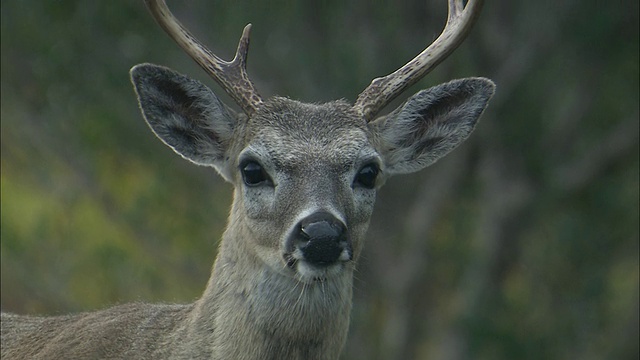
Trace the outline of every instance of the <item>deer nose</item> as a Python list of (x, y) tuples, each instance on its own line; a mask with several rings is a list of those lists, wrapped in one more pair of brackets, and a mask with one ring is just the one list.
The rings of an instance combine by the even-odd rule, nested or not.
[(317, 212), (300, 221), (298, 234), (295, 245), (302, 253), (306, 261), (314, 265), (321, 266), (327, 266), (333, 264), (343, 257), (345, 250), (347, 259), (351, 259), (350, 248), (346, 234), (346, 227), (343, 222), (327, 212)]

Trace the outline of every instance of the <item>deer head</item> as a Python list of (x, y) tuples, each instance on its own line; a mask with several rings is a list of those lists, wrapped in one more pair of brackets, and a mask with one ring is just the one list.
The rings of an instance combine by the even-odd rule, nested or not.
[(247, 76), (246, 65), (250, 26), (245, 27), (234, 59), (230, 62), (223, 61), (203, 46), (171, 15), (164, 2), (147, 0), (147, 5), (158, 23), (185, 51), (209, 73), (243, 110), (238, 114), (222, 103), (210, 89), (201, 83), (164, 67), (148, 64), (136, 65), (130, 72), (144, 117), (154, 133), (177, 153), (196, 164), (213, 167), (235, 187), (233, 208), (227, 233), (233, 232), (233, 244), (223, 241), (222, 248), (231, 247), (244, 258), (250, 257), (275, 273), (307, 283), (350, 275), (360, 253), (377, 191), (389, 176), (414, 172), (430, 165), (456, 147), (470, 135), (493, 93), (495, 85), (486, 78), (469, 78), (453, 81), (420, 91), (387, 115), (376, 116), (384, 106), (437, 65), (462, 41), (477, 16), (482, 1), (449, 1), (449, 15), (445, 29), (438, 39), (415, 58), (392, 74), (375, 80), (360, 95), (354, 105), (341, 100), (322, 104), (308, 104), (281, 97), (262, 99)]

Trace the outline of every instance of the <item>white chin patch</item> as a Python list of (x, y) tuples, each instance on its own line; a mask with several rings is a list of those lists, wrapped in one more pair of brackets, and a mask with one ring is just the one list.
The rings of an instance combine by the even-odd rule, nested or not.
[(297, 263), (297, 271), (302, 281), (306, 282), (323, 281), (331, 277), (338, 275), (341, 271), (343, 267), (343, 263), (339, 263), (333, 264), (327, 267), (322, 267), (322, 268), (314, 266), (303, 260)]
[(295, 269), (300, 279), (305, 282), (323, 281), (340, 274), (344, 269), (345, 263), (350, 260), (350, 255), (347, 249), (344, 249), (340, 255), (337, 262), (328, 266), (316, 266), (306, 261), (301, 251), (297, 249), (293, 252), (292, 256), (296, 261)]

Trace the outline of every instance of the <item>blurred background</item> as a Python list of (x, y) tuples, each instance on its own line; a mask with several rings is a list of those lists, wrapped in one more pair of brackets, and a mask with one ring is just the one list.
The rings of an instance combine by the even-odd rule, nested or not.
[[(343, 359), (638, 359), (639, 311), (639, 82), (638, 1), (489, 0), (469, 37), (439, 68), (407, 92), (389, 110), (416, 91), (457, 77), (484, 76), (495, 80), (499, 89), (471, 139), (443, 160), (420, 173), (391, 179), (380, 193), (356, 281), (352, 324)], [(3, 311), (51, 315), (96, 309), (133, 301), (178, 303), (194, 301), (204, 289), (231, 201), (231, 188), (212, 169), (197, 167), (181, 159), (154, 137), (142, 120), (128, 76), (128, 69), (141, 62), (160, 63), (203, 81), (231, 104), (221, 91), (154, 23), (141, 1), (1, 1), (1, 306)], [(168, 4), (193, 33), (223, 58), (231, 59), (245, 23), (254, 23), (248, 70), (262, 96), (283, 95), (305, 101), (354, 100), (373, 78), (388, 74), (412, 58), (440, 33), (446, 18), (446, 1), (395, 1), (174, 1)]]

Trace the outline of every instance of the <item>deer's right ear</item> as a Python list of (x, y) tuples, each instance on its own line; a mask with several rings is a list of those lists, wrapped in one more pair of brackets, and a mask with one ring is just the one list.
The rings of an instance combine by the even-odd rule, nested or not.
[(230, 180), (230, 176), (225, 169), (224, 159), (237, 121), (234, 114), (230, 114), (229, 110), (215, 95), (210, 89), (203, 84), (167, 68), (150, 64), (140, 64), (131, 69), (130, 74), (144, 118), (155, 134), (166, 144), (183, 157), (199, 165), (212, 166), (218, 170), (225, 179)]

